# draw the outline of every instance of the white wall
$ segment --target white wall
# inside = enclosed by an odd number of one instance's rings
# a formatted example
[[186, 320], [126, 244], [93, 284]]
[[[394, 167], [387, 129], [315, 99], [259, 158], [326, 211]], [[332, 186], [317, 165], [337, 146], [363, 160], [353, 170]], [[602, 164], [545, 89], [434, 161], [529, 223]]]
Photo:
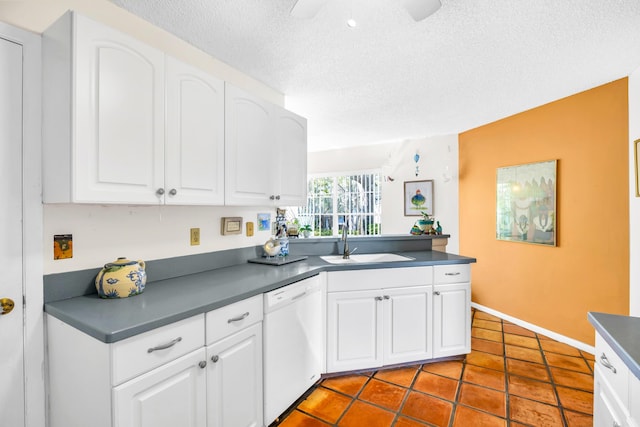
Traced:
[[[270, 231], [257, 231], [257, 213], [270, 213], [275, 220], [275, 207], [255, 208], [178, 206], [130, 206], [72, 205], [44, 205], [44, 273], [48, 274], [99, 267], [120, 257], [134, 259], [151, 260], [259, 245], [263, 244], [271, 235]], [[73, 234], [73, 259], [53, 260], [53, 236], [57, 234]], [[221, 236], [221, 220], [223, 216], [243, 216], [243, 234]], [[201, 244], [197, 246], [190, 246], [190, 230], [193, 226], [200, 228]], [[254, 223], [254, 237], [245, 237], [245, 223], [249, 221]]]
[[[434, 210], [433, 214], [443, 227], [443, 233], [451, 235], [447, 247], [447, 252], [458, 254], [459, 249], [458, 180], [458, 135], [450, 135], [403, 141], [395, 143], [356, 147], [337, 150], [313, 152], [308, 154], [308, 174], [315, 174], [382, 169], [384, 174], [394, 179], [382, 183], [382, 234], [408, 234], [417, 217], [405, 217], [403, 209], [404, 203], [404, 181], [425, 180], [434, 180]], [[417, 149], [419, 156], [419, 176], [415, 176], [415, 163], [413, 159]], [[445, 171], [448, 175], [448, 182], [444, 177]]]
[[636, 197], [636, 184], [634, 158], [634, 140], [640, 139], [640, 68], [629, 76], [629, 187], [630, 201], [629, 199], [630, 235], [630, 249], [629, 253], [630, 259], [630, 315], [635, 316], [640, 316], [640, 201], [640, 197]]

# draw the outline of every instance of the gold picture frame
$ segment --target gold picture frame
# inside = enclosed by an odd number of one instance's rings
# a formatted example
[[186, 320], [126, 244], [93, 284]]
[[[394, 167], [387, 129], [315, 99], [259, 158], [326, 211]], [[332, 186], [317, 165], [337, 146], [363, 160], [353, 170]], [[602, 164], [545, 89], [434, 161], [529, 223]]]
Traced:
[[506, 167], [497, 168], [496, 217], [496, 238], [500, 240], [556, 246], [557, 230], [557, 213], [556, 206], [557, 184], [557, 160], [546, 161]]
[[242, 234], [242, 221], [243, 221], [242, 217], [221, 217], [221, 235], [227, 235]]
[[640, 158], [638, 152], [639, 151], [640, 139], [634, 140], [634, 157], [635, 179], [635, 196], [640, 198], [640, 178], [639, 174], [640, 168]]

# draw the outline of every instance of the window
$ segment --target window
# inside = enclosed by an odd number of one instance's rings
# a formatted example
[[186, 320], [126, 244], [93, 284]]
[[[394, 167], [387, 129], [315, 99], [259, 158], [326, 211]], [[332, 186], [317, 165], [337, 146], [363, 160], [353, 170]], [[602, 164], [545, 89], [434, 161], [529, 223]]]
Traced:
[[308, 193], [307, 206], [297, 208], [296, 216], [302, 225], [309, 224], [313, 229], [314, 236], [337, 236], [341, 234], [344, 224], [347, 223], [349, 235], [381, 235], [381, 174], [376, 172], [334, 176], [310, 176], [308, 180]]

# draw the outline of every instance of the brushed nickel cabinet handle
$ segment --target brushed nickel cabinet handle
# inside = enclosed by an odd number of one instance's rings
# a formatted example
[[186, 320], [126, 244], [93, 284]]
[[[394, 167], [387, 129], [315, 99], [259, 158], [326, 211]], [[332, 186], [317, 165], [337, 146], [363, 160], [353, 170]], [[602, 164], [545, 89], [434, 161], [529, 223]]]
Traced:
[[165, 344], [164, 344], [151, 348], [149, 348], [146, 352], [151, 353], [155, 351], [164, 350], [174, 346], [176, 344], [182, 340], [182, 339], [183, 338], [179, 337]]
[[219, 356], [217, 355], [215, 355], [211, 357], [211, 361], [214, 363], [217, 363], [219, 359]]
[[440, 291], [434, 291], [434, 295], [439, 296], [440, 295]]
[[456, 276], [462, 274], [459, 272], [449, 272], [444, 274], [447, 276]]
[[206, 361], [200, 361], [198, 365], [199, 365], [200, 368], [204, 369], [206, 367], [207, 363]]
[[156, 195], [160, 196], [164, 195], [165, 191], [163, 188], [158, 188], [156, 192]]
[[376, 296], [375, 299], [377, 301], [381, 301], [384, 299], [380, 296]]
[[229, 319], [228, 318], [228, 323], [237, 322], [242, 320], [249, 316], [250, 313], [249, 312], [245, 312], [245, 313], [239, 316]]
[[169, 191], [169, 195], [174, 196], [177, 194], [177, 190], [174, 188]]
[[600, 358], [601, 363], [604, 367], [610, 369], [615, 375], [617, 372], [617, 371], [615, 367], [610, 363], [608, 359], [604, 353], [603, 352]]

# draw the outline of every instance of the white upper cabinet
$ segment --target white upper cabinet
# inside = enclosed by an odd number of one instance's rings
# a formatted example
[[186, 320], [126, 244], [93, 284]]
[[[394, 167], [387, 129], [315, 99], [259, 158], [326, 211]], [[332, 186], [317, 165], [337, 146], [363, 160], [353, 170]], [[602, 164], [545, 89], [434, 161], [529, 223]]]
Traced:
[[43, 34], [43, 108], [44, 202], [115, 203], [158, 203], [156, 190], [163, 187], [164, 152], [164, 54], [135, 39], [75, 13], [68, 12]]
[[167, 97], [166, 115], [167, 127], [165, 150], [165, 204], [195, 204], [220, 205], [224, 204], [224, 82], [194, 67], [190, 66], [171, 57], [167, 57], [166, 65]]
[[242, 90], [227, 83], [225, 97], [225, 163], [226, 167], [225, 182], [225, 204], [230, 205], [278, 206], [301, 205], [306, 204], [307, 181], [307, 127], [305, 119], [247, 93]]

